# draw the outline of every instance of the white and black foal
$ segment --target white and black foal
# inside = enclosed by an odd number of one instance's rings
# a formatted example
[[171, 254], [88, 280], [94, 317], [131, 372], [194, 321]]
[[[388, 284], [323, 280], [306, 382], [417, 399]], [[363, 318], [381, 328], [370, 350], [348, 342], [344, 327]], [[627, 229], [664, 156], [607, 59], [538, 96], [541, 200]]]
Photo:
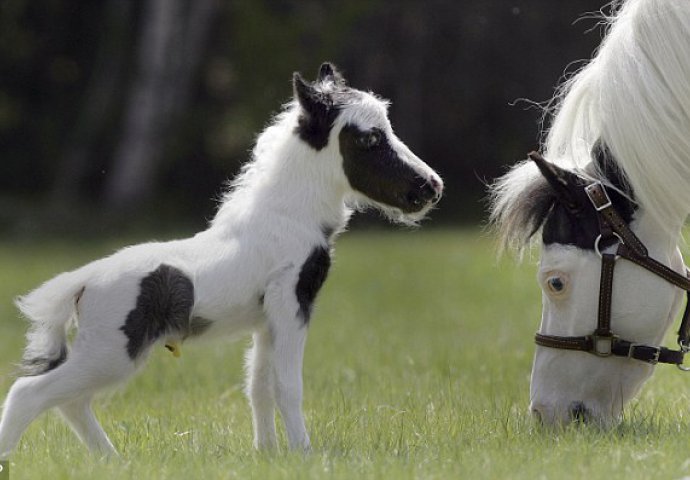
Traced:
[[[394, 220], [412, 224], [423, 218], [441, 196], [443, 185], [438, 175], [407, 148], [394, 134], [387, 116], [387, 102], [371, 94], [351, 88], [331, 64], [324, 63], [314, 83], [305, 82], [299, 74], [294, 74], [294, 99], [258, 138], [252, 159], [234, 181], [209, 228], [189, 239], [136, 245], [56, 277], [17, 301], [18, 308], [32, 322], [23, 361], [27, 372], [12, 385], [5, 402], [0, 425], [0, 458], [7, 458], [27, 427], [41, 412], [55, 406], [88, 448], [100, 454], [115, 454], [115, 449], [90, 409], [94, 394], [133, 375], [155, 345], [164, 344], [175, 353], [179, 343], [189, 338], [253, 332], [253, 345], [247, 356], [247, 391], [253, 414], [255, 447], [276, 448], [274, 409], [276, 404], [284, 421], [290, 448], [309, 449], [310, 442], [301, 408], [303, 352], [312, 305], [331, 264], [330, 250], [336, 234], [344, 228], [354, 207], [376, 206]], [[67, 331], [78, 324], [78, 331], [68, 348]]]

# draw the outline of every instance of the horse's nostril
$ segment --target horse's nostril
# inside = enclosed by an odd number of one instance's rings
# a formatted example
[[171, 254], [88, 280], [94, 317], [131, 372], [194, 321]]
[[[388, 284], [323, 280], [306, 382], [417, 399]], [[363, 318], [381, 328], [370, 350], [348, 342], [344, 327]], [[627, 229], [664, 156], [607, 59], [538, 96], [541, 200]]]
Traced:
[[583, 402], [576, 401], [570, 404], [570, 409], [569, 413], [572, 420], [578, 422], [586, 422], [588, 417], [589, 413], [586, 407]]
[[542, 415], [540, 411], [536, 408], [533, 407], [531, 410], [531, 413], [536, 420], [540, 422], [542, 422]]

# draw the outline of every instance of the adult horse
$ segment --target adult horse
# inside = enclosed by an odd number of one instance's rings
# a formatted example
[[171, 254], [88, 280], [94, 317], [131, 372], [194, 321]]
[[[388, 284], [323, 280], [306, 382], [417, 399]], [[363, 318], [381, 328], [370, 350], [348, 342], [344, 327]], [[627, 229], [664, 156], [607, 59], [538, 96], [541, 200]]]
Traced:
[[626, 403], [638, 393], [658, 362], [682, 365], [690, 331], [686, 317], [680, 329], [678, 350], [659, 347], [681, 306], [683, 295], [690, 287], [678, 245], [684, 221], [690, 211], [690, 13], [690, 2], [673, 0], [627, 0], [609, 19], [608, 31], [594, 58], [562, 86], [555, 100], [554, 116], [544, 144], [544, 156], [534, 153], [493, 184], [491, 219], [498, 230], [503, 247], [524, 248], [539, 230], [543, 245], [537, 278], [542, 289], [543, 310], [531, 380], [531, 411], [546, 424], [561, 424], [576, 418], [604, 425], [616, 424]]

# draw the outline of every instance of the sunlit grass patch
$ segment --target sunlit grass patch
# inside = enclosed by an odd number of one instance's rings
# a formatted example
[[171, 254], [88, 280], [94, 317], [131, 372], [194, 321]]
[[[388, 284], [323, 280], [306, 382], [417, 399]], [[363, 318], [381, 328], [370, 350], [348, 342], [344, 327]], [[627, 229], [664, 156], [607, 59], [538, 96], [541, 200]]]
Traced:
[[[310, 327], [305, 359], [305, 413], [314, 451], [307, 456], [285, 452], [285, 436], [279, 421], [281, 452], [265, 455], [252, 450], [251, 414], [243, 393], [242, 359], [247, 340], [231, 343], [222, 340], [184, 344], [182, 358], [176, 359], [162, 347], [154, 351], [146, 367], [129, 384], [105, 395], [96, 402], [96, 413], [123, 457], [105, 462], [92, 458], [55, 414], [44, 415], [29, 428], [12, 460], [12, 478], [250, 478], [273, 479], [314, 478], [439, 478], [588, 478], [680, 478], [690, 474], [688, 414], [690, 379], [673, 368], [661, 368], [629, 408], [620, 427], [605, 431], [577, 424], [555, 431], [536, 426], [528, 416], [529, 375], [534, 348], [532, 338], [540, 317], [540, 298], [533, 260], [517, 265], [507, 258], [497, 262], [490, 240], [474, 231], [451, 230], [389, 233], [347, 233], [338, 241], [332, 273], [320, 295]], [[16, 314], [11, 299], [61, 271], [110, 252], [114, 242], [103, 245], [50, 244], [43, 246], [0, 244], [0, 333], [0, 390], [3, 396], [12, 381], [8, 375], [21, 354], [25, 324]]]

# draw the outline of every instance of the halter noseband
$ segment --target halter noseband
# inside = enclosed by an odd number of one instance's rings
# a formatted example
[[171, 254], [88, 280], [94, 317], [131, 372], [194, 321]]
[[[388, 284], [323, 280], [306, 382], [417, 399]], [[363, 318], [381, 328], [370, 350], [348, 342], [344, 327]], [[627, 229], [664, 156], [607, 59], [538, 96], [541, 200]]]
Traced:
[[[598, 181], [584, 187], [586, 193], [597, 213], [600, 234], [595, 241], [594, 247], [601, 260], [600, 286], [597, 327], [592, 334], [584, 336], [561, 336], [536, 333], [535, 341], [538, 346], [587, 352], [602, 357], [614, 356], [631, 358], [651, 364], [663, 363], [674, 364], [683, 371], [690, 371], [690, 368], [683, 367], [684, 356], [690, 349], [690, 279], [678, 273], [648, 256], [647, 248], [632, 231], [615, 209], [603, 185]], [[679, 350], [674, 350], [661, 346], [654, 346], [625, 340], [614, 334], [611, 329], [611, 311], [613, 276], [616, 261], [620, 256], [644, 268], [687, 292], [688, 299], [678, 333]], [[615, 240], [618, 245], [615, 254], [601, 252], [599, 248], [600, 240]]]

